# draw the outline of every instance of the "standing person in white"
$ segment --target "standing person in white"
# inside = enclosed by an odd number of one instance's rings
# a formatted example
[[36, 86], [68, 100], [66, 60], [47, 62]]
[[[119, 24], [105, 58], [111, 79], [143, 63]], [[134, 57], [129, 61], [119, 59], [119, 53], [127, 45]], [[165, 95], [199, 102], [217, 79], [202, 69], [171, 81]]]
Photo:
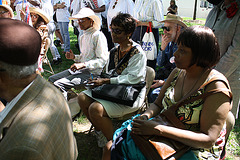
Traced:
[[[151, 24], [152, 28], [152, 32], [153, 32], [156, 44], [157, 50], [158, 52], [159, 36], [159, 29], [162, 25], [163, 24], [159, 21], [163, 21], [164, 20], [163, 5], [162, 0], [136, 0], [135, 3], [133, 11], [133, 16], [137, 21], [137, 27], [135, 31], [132, 36], [132, 38], [135, 42], [139, 42], [141, 41], [143, 37], [145, 32], [146, 32], [147, 26], [149, 26], [149, 21]], [[156, 66], [156, 61], [157, 55], [155, 55], [154, 58], [154, 60], [148, 60], [147, 62], [147, 66], [151, 66], [154, 70]]]
[[51, 41], [50, 44], [50, 50], [53, 57], [53, 59], [51, 63], [51, 64], [55, 64], [55, 65], [59, 64], [62, 60], [57, 48], [56, 47], [54, 44], [54, 33], [56, 29], [56, 27], [53, 20], [53, 5], [51, 1], [52, 0], [42, 0], [42, 10], [49, 15], [50, 19], [50, 22], [47, 24], [48, 28], [48, 35]]
[[70, 15], [69, 10], [70, 4], [70, 0], [55, 0], [54, 5], [54, 10], [56, 10], [56, 16], [60, 30], [64, 43], [64, 52], [69, 52], [70, 50], [70, 40], [68, 28], [69, 28], [69, 19]]

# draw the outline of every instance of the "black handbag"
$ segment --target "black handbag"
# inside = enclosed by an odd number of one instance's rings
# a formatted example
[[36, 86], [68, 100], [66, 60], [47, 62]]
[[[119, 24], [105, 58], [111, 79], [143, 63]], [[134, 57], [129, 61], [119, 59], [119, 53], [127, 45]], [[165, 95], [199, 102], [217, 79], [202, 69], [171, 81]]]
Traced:
[[141, 89], [145, 86], [145, 82], [140, 82], [142, 83], [132, 85], [130, 84], [104, 84], [100, 86], [96, 87], [92, 89], [92, 95], [94, 98], [98, 98], [125, 105], [132, 106], [141, 91]]
[[[141, 82], [138, 84], [104, 84], [100, 86], [98, 86], [92, 89], [92, 95], [94, 98], [98, 98], [121, 104], [127, 105], [132, 107], [134, 103], [142, 89], [146, 84], [146, 82]], [[101, 73], [100, 77], [103, 78], [109, 78], [118, 76], [117, 72], [116, 74], [116, 69], [120, 67], [125, 59], [126, 61], [128, 57], [129, 59], [129, 53], [131, 52], [128, 52], [117, 65], [116, 67], [111, 74], [103, 73]]]

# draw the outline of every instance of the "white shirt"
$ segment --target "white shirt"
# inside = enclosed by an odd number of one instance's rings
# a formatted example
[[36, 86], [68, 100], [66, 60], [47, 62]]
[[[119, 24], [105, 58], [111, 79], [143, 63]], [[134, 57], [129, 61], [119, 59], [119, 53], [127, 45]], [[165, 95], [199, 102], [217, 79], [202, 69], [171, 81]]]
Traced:
[[0, 112], [0, 125], [2, 122], [8, 114], [12, 109], [14, 106], [24, 94], [31, 85], [32, 85], [33, 81], [29, 84], [29, 85], [22, 90], [17, 96], [8, 103], [7, 104], [5, 108]]
[[58, 3], [61, 4], [63, 2], [65, 2], [65, 5], [66, 7], [62, 9], [57, 9], [56, 12], [57, 21], [60, 22], [69, 22], [70, 12], [69, 14], [70, 0], [55, 0], [54, 5]]
[[97, 30], [92, 29], [94, 28], [90, 28], [88, 29], [83, 31], [83, 35], [79, 38], [80, 51], [80, 55], [75, 55], [75, 57], [74, 61], [77, 62], [85, 63], [87, 69], [88, 68], [89, 69], [91, 73], [100, 75], [101, 72], [103, 67], [104, 67], [109, 57], [108, 47], [106, 38], [104, 34], [101, 31]]
[[133, 15], [133, 11], [134, 3], [132, 0], [118, 0], [116, 5], [115, 6], [114, 10], [113, 8], [114, 4], [116, 1], [117, 0], [111, 0], [110, 4], [109, 5], [107, 16], [107, 21], [109, 30], [110, 32], [110, 28], [109, 27], [111, 23], [112, 18], [116, 16], [119, 12], [123, 13], [127, 13], [131, 15]]
[[51, 2], [51, 0], [42, 0], [42, 9], [45, 13], [46, 11], [46, 14], [48, 14], [50, 18], [50, 21], [53, 21], [53, 6]]
[[160, 21], [164, 20], [163, 5], [162, 0], [136, 0], [135, 3], [133, 10], [133, 17], [138, 20], [141, 21], [146, 22], [152, 22], [153, 27], [156, 28], [160, 27], [161, 25]]

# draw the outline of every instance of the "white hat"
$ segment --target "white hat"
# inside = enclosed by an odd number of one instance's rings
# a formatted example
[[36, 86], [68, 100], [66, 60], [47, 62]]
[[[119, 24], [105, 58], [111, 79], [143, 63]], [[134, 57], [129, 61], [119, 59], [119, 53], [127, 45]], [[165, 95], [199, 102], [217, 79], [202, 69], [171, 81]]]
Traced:
[[99, 17], [95, 15], [94, 11], [89, 8], [82, 8], [77, 14], [72, 16], [73, 17], [69, 17], [70, 20], [80, 19], [81, 18], [85, 18], [87, 17], [93, 20], [94, 21], [93, 25], [93, 29], [94, 28], [97, 30], [101, 29], [100, 28], [101, 23]]
[[45, 22], [47, 25], [50, 21], [50, 17], [46, 14], [48, 13], [45, 12], [41, 9], [33, 7], [29, 7], [30, 13], [34, 13], [40, 16], [41, 18], [42, 16], [42, 18]]
[[7, 4], [3, 4], [1, 5], [0, 6], [1, 7], [2, 7], [9, 11], [12, 19], [14, 16], [12, 8], [8, 5]]
[[183, 20], [180, 16], [174, 15], [169, 13], [168, 15], [167, 13], [166, 19], [160, 22], [169, 22], [178, 24], [184, 27], [185, 29], [187, 26], [183, 21]]

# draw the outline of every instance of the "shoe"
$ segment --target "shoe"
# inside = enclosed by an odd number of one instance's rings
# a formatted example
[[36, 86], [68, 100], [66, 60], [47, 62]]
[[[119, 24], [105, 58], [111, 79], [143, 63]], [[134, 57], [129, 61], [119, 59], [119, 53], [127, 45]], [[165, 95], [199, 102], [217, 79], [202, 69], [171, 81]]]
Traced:
[[61, 44], [61, 49], [64, 49], [64, 44]]
[[105, 137], [101, 131], [98, 131], [94, 130], [94, 135], [95, 135], [97, 139], [98, 147], [103, 148], [106, 144], [108, 141], [106, 137]]
[[51, 65], [57, 65], [63, 61], [61, 60], [63, 59], [59, 58], [56, 60], [52, 60]]
[[61, 56], [60, 58], [57, 58], [57, 60], [60, 64], [62, 61]]
[[56, 47], [60, 47], [61, 46], [60, 42], [61, 44], [60, 40], [54, 40], [54, 44]]

